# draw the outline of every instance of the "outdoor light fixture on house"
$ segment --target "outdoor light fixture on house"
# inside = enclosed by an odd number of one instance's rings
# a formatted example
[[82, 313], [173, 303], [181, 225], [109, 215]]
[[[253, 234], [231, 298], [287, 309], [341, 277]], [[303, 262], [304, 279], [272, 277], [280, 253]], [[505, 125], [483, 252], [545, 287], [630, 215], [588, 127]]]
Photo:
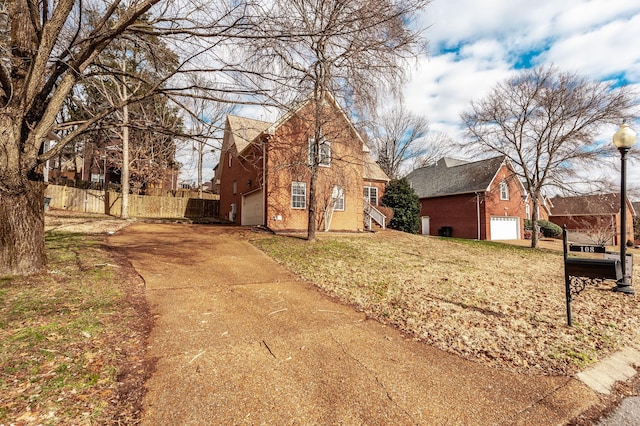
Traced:
[[626, 272], [626, 212], [627, 208], [626, 203], [626, 155], [628, 151], [634, 143], [636, 138], [636, 133], [624, 121], [620, 127], [613, 136], [613, 143], [619, 151], [621, 155], [621, 208], [620, 253], [620, 260], [622, 271], [622, 277], [617, 283], [613, 290], [627, 294], [636, 294], [627, 279]]

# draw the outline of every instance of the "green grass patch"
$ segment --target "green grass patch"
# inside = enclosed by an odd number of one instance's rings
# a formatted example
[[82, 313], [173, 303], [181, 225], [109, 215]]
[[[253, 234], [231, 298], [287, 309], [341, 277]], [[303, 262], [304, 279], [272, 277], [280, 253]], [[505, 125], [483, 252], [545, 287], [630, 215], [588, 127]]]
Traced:
[[46, 235], [48, 272], [28, 277], [12, 277], [0, 279], [0, 424], [22, 424], [21, 419], [37, 419], [37, 424], [82, 424], [107, 422], [107, 408], [117, 386], [116, 377], [123, 361], [113, 346], [135, 333], [131, 328], [137, 314], [127, 301], [122, 288], [122, 280], [108, 252], [104, 250], [101, 241], [78, 234], [52, 232]]

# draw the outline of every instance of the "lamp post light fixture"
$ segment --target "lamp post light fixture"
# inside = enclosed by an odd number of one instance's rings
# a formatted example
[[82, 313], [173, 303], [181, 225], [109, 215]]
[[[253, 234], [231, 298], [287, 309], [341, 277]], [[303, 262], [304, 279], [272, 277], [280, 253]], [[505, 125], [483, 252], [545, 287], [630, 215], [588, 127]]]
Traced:
[[636, 134], [624, 121], [620, 127], [613, 136], [613, 143], [619, 151], [621, 155], [621, 213], [620, 248], [620, 258], [622, 274], [622, 278], [616, 282], [616, 286], [613, 291], [629, 294], [636, 294], [627, 279], [626, 274], [626, 212], [627, 208], [626, 203], [626, 154], [634, 143], [636, 138]]

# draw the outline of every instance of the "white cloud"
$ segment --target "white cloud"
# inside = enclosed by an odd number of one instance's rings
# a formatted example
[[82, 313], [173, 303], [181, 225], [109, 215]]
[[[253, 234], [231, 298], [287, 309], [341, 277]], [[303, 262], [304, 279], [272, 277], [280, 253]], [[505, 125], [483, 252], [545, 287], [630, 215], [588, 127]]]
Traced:
[[640, 12], [628, 20], [618, 19], [589, 32], [576, 34], [568, 37], [555, 43], [542, 58], [544, 62], [553, 63], [565, 69], [575, 69], [582, 73], [599, 79], [611, 75], [625, 72], [633, 79], [640, 77], [640, 51], [635, 46], [635, 41], [640, 39]]
[[633, 48], [636, 40], [640, 39], [640, 4], [635, 0], [621, 0], [613, 2], [609, 0], [549, 0], [529, 1], [490, 0], [482, 2], [469, 0], [435, 0], [425, 13], [424, 22], [430, 26], [427, 32], [433, 55], [428, 59], [420, 59], [419, 65], [405, 91], [405, 102], [413, 112], [424, 114], [430, 119], [432, 129], [446, 132], [455, 137], [460, 137], [460, 114], [469, 107], [469, 102], [486, 96], [497, 83], [507, 78], [514, 70], [515, 62], [524, 55], [534, 55], [530, 60], [535, 64], [554, 64], [563, 69], [574, 71], [595, 79], [625, 73], [632, 84], [640, 80], [640, 50]]
[[[427, 116], [432, 130], [444, 132], [458, 141], [462, 138], [461, 130], [460, 114], [468, 108], [471, 100], [482, 98], [488, 94], [497, 81], [503, 80], [508, 77], [511, 71], [501, 54], [496, 55], [495, 45], [487, 43], [482, 43], [474, 47], [470, 47], [464, 54], [465, 58], [456, 61], [454, 53], [421, 60], [419, 66], [420, 71], [415, 73], [414, 77], [406, 88], [404, 98], [408, 109], [415, 113]], [[497, 59], [494, 61], [488, 61], [488, 57]]]
[[[522, 55], [530, 55], [532, 64], [554, 64], [564, 70], [575, 71], [590, 78], [599, 79], [624, 73], [631, 84], [640, 90], [640, 49], [636, 48], [640, 35], [640, 2], [636, 0], [499, 0], [434, 0], [424, 14], [422, 20], [427, 29], [425, 34], [430, 43], [431, 57], [421, 57], [411, 71], [412, 76], [404, 91], [404, 100], [409, 110], [427, 116], [432, 130], [444, 132], [459, 141], [463, 140], [460, 114], [468, 108], [471, 100], [477, 100], [487, 95], [497, 83], [504, 80], [513, 73], [515, 64]], [[256, 108], [247, 108], [237, 113], [259, 119], [275, 120], [277, 113], [263, 111]], [[640, 182], [640, 174], [630, 169], [631, 180]], [[603, 130], [603, 137], [609, 139], [615, 128]]]

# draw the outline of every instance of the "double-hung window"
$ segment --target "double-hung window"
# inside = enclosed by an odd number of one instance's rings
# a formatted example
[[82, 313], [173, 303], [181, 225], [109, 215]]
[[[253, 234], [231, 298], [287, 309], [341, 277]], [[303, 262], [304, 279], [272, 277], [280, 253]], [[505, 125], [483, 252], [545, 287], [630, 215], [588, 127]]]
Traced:
[[309, 139], [309, 164], [314, 165], [315, 161], [315, 157], [316, 149], [319, 149], [318, 158], [318, 165], [327, 167], [330, 166], [331, 158], [331, 147], [329, 142], [323, 137], [320, 141], [320, 143], [316, 145], [314, 137]]
[[378, 188], [376, 187], [365, 186], [364, 188], [363, 195], [366, 200], [372, 205], [377, 206], [378, 204]]
[[345, 201], [344, 192], [345, 194], [344, 188], [338, 186], [334, 186], [332, 192], [333, 210], [338, 211], [345, 211]]
[[292, 182], [292, 186], [291, 193], [292, 194], [291, 207], [294, 209], [306, 209], [306, 182]]

